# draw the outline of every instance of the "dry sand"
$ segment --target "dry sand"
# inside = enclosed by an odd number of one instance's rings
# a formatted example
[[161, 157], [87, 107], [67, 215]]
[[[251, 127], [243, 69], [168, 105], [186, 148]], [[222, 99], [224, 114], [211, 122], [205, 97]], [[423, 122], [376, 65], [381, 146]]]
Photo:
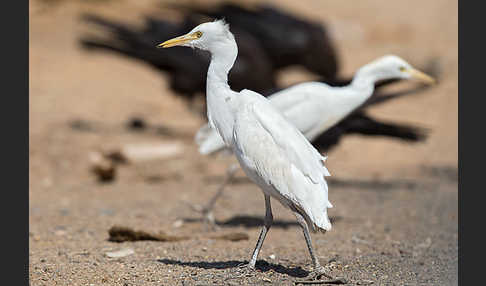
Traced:
[[[248, 260], [259, 233], [265, 205], [260, 191], [239, 172], [237, 183], [231, 186], [216, 206], [215, 215], [220, 223], [220, 230], [209, 234], [185, 202], [204, 203], [215, 190], [232, 158], [207, 158], [198, 154], [192, 136], [203, 121], [169, 90], [165, 78], [156, 71], [136, 61], [105, 53], [87, 53], [79, 49], [77, 39], [84, 33], [96, 32], [78, 21], [81, 11], [91, 11], [120, 20], [141, 24], [143, 14], [153, 13], [158, 1], [52, 1], [30, 0], [30, 106], [29, 271], [31, 285], [293, 285], [295, 280], [305, 278], [311, 266], [303, 235], [292, 214], [277, 203], [273, 204], [276, 224], [270, 231], [260, 254], [256, 273], [246, 276], [239, 273], [237, 266]], [[432, 57], [438, 57], [443, 72], [439, 85], [419, 95], [400, 99], [372, 109], [370, 113], [378, 118], [415, 124], [431, 129], [430, 136], [425, 143], [409, 144], [390, 139], [348, 136], [329, 155], [327, 165], [332, 174], [329, 197], [335, 207], [329, 211], [334, 227], [329, 233], [312, 235], [321, 264], [329, 266], [333, 275], [347, 277], [349, 284], [404, 285], [457, 285], [458, 264], [458, 217], [457, 152], [458, 60], [457, 1], [339, 1], [272, 1], [300, 15], [325, 22], [331, 30], [339, 50], [343, 75], [351, 75], [360, 65], [386, 53], [397, 54], [417, 65]], [[89, 154], [93, 150], [114, 148], [123, 144], [174, 141], [184, 144], [184, 153], [172, 159], [121, 165], [114, 182], [102, 184], [90, 173]], [[175, 242], [140, 241], [118, 243], [108, 241], [108, 231], [115, 224], [155, 233], [162, 231], [170, 235], [187, 236], [191, 239]], [[133, 133], [123, 126], [132, 115], [139, 115], [153, 125], [162, 125], [171, 130], [178, 130], [177, 137], [149, 132]], [[313, 78], [296, 67], [283, 71], [280, 81], [286, 84]], [[241, 232], [249, 235], [249, 239], [236, 242], [214, 239], [209, 235]], [[70, 122], [79, 119], [92, 123], [93, 131], [79, 131], [70, 127]], [[134, 254], [119, 258], [109, 258], [106, 253], [131, 248]], [[193, 222], [173, 224], [183, 218]]]

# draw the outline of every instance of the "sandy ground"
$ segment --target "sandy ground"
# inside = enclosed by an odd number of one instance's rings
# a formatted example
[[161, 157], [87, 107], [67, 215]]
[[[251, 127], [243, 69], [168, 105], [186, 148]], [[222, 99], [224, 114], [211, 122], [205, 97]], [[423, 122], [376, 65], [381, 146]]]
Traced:
[[[304, 279], [312, 268], [302, 233], [292, 214], [275, 201], [273, 206], [276, 225], [271, 229], [263, 246], [255, 273], [242, 276], [237, 266], [248, 260], [259, 234], [264, 207], [263, 196], [258, 188], [247, 180], [242, 172], [217, 205], [215, 215], [221, 227], [215, 232], [206, 232], [194, 213], [185, 202], [204, 203], [215, 190], [232, 158], [223, 157], [207, 158], [198, 154], [192, 136], [203, 121], [168, 89], [164, 76], [140, 63], [110, 54], [86, 53], [78, 48], [77, 39], [84, 33], [95, 32], [78, 21], [81, 11], [90, 11], [129, 22], [140, 23], [143, 14], [153, 13], [158, 1], [50, 1], [58, 5], [46, 6], [45, 1], [30, 0], [30, 158], [29, 269], [31, 285], [291, 285], [297, 279]], [[416, 124], [431, 129], [427, 142], [413, 145], [390, 139], [348, 136], [329, 155], [327, 165], [332, 174], [329, 197], [335, 207], [329, 211], [334, 228], [326, 234], [313, 234], [313, 240], [322, 265], [327, 265], [334, 276], [344, 276], [350, 284], [405, 285], [457, 285], [458, 257], [457, 113], [458, 95], [457, 1], [356, 1], [351, 5], [346, 1], [303, 1], [271, 1], [302, 16], [319, 20], [328, 25], [339, 49], [343, 75], [351, 75], [356, 68], [372, 59], [387, 53], [395, 53], [417, 65], [432, 57], [439, 58], [443, 73], [440, 84], [417, 96], [397, 100], [371, 110], [371, 114], [379, 118]], [[178, 142], [184, 146], [183, 154], [174, 158], [124, 165], [118, 169], [116, 180], [111, 183], [99, 183], [90, 171], [89, 152], [139, 142]], [[142, 241], [117, 243], [108, 241], [108, 229], [114, 225], [121, 225], [147, 231], [188, 236], [188, 240], [173, 242]], [[135, 134], [124, 127], [126, 121], [133, 115], [141, 116], [150, 124], [177, 131], [175, 136], [147, 131]], [[282, 72], [280, 82], [286, 84], [313, 78], [299, 69], [293, 68]], [[245, 232], [250, 239], [236, 242], [214, 239], [210, 235]], [[73, 120], [85, 120], [93, 126], [91, 131], [74, 130], [70, 124]], [[106, 252], [132, 248], [135, 254], [120, 258], [108, 258]], [[159, 12], [161, 16], [174, 17], [166, 12]], [[187, 222], [173, 224], [183, 219]]]

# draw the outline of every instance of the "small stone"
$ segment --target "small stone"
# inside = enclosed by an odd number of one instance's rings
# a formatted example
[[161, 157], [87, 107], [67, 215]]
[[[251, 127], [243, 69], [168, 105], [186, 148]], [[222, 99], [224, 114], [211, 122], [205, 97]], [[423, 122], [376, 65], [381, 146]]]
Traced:
[[111, 252], [109, 252], [105, 253], [106, 256], [112, 258], [116, 258], [123, 257], [134, 254], [135, 253], [133, 249], [128, 248], [117, 251]]
[[275, 254], [271, 254], [270, 256], [269, 254], [269, 259], [275, 260], [276, 257]]
[[175, 228], [180, 228], [184, 223], [184, 221], [180, 219], [181, 220], [176, 220], [173, 224], [172, 226]]
[[265, 277], [262, 279], [262, 280], [266, 282], [272, 283], [270, 282], [273, 282], [269, 279]]
[[184, 153], [185, 146], [180, 142], [173, 141], [175, 142], [154, 143], [150, 143], [128, 144], [121, 147], [120, 152], [124, 158], [128, 161], [133, 163], [152, 160], [162, 160], [171, 159], [180, 155]]
[[89, 154], [89, 158], [91, 165], [91, 170], [93, 173], [97, 175], [99, 181], [106, 182], [108, 182], [114, 180], [116, 174], [116, 170], [115, 165], [112, 161], [107, 159], [99, 152], [92, 152]]

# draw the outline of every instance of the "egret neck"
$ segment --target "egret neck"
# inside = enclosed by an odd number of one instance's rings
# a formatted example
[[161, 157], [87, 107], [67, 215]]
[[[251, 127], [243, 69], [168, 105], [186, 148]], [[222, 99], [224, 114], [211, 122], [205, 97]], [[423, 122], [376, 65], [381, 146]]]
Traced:
[[349, 88], [355, 96], [357, 101], [360, 101], [360, 105], [373, 94], [375, 83], [379, 81], [389, 79], [397, 77], [396, 76], [387, 72], [386, 67], [379, 61], [374, 61], [360, 68], [356, 73], [350, 85], [348, 86]]
[[206, 94], [207, 92], [207, 114], [210, 125], [218, 131], [227, 145], [231, 143], [234, 124], [234, 114], [232, 110], [237, 107], [236, 100], [237, 93], [232, 91], [228, 83], [228, 74], [236, 59], [238, 51], [236, 43], [232, 35], [228, 37], [217, 42], [213, 42], [208, 48], [211, 54], [211, 59], [207, 75]]

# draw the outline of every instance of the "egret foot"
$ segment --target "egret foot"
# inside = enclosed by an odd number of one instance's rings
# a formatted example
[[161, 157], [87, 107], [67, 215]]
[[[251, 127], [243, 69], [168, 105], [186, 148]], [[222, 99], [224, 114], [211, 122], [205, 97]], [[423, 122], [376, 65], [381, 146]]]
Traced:
[[295, 280], [295, 284], [349, 284], [348, 280], [342, 277], [334, 277], [329, 274], [329, 270], [324, 267], [320, 265], [317, 265], [312, 272], [310, 272], [306, 279], [302, 280]]
[[334, 279], [334, 277], [329, 274], [329, 270], [328, 270], [324, 267], [320, 265], [316, 265], [318, 266], [314, 267], [313, 271], [309, 273], [309, 277], [314, 280], [319, 280], [323, 276], [329, 279]]
[[204, 211], [202, 212], [204, 225], [205, 225], [206, 230], [210, 230], [215, 231], [219, 229], [218, 225], [216, 224], [214, 216], [211, 210], [207, 210], [209, 211]]
[[201, 221], [203, 221], [205, 230], [208, 231], [215, 231], [219, 229], [215, 221], [215, 219], [211, 208], [210, 210], [207, 206], [205, 207], [197, 204], [187, 203], [192, 210], [200, 214], [201, 216]]
[[250, 276], [255, 274], [255, 269], [256, 271], [255, 265], [250, 263], [243, 263], [240, 265], [238, 265], [236, 271], [243, 276]]

